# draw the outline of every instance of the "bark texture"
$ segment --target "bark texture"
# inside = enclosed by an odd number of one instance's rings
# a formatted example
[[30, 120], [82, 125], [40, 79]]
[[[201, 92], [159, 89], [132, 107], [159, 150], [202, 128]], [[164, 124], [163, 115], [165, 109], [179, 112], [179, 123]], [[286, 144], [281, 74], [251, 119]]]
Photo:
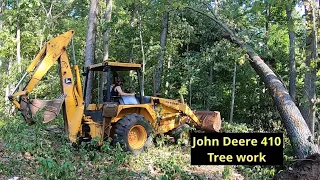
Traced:
[[[139, 8], [137, 4], [135, 2], [133, 5], [133, 9], [131, 15], [130, 25], [133, 29], [137, 24], [137, 22], [138, 8]], [[131, 46], [129, 55], [128, 59], [129, 63], [133, 63], [134, 61], [134, 49], [135, 41], [135, 37], [132, 37], [131, 40]], [[130, 73], [130, 92], [134, 91], [134, 71], [131, 70]]]
[[162, 20], [162, 31], [160, 37], [160, 45], [161, 47], [158, 53], [158, 65], [156, 73], [156, 78], [154, 94], [157, 94], [161, 92], [161, 81], [163, 66], [165, 54], [166, 45], [168, 30], [168, 26], [169, 12], [164, 12]]
[[[107, 26], [105, 29], [103, 33], [103, 42], [104, 52], [103, 61], [107, 61], [109, 57], [109, 41], [111, 29], [109, 23], [111, 22], [112, 12], [113, 1], [111, 0], [106, 0], [106, 10], [104, 15], [105, 21], [106, 24], [107, 22]], [[107, 87], [105, 87], [107, 74], [106, 72], [102, 72], [101, 74], [100, 83], [101, 90], [103, 90]], [[99, 96], [99, 102], [102, 103], [103, 101], [103, 96]]]
[[[18, 66], [18, 71], [20, 74], [22, 70], [21, 69], [21, 38], [20, 21], [20, 16], [18, 15], [17, 25], [16, 34], [16, 44], [17, 42], [16, 51], [16, 58]], [[16, 0], [17, 6], [17, 10], [19, 13], [19, 0]], [[22, 90], [23, 87], [22, 84], [19, 86], [19, 90]]]
[[0, 14], [4, 13], [5, 7], [5, 3], [6, 1], [5, 0], [1, 0], [0, 3]]
[[145, 69], [146, 60], [145, 57], [144, 46], [142, 32], [142, 18], [140, 14], [139, 17], [139, 33], [140, 45], [142, 56], [142, 76], [141, 85], [142, 83], [141, 88], [142, 86], [141, 91], [142, 92], [141, 96], [144, 96], [144, 83], [145, 75], [144, 77]]
[[290, 42], [289, 47], [289, 69], [290, 73], [289, 84], [289, 93], [293, 101], [296, 102], [296, 75], [297, 77], [296, 69], [295, 50], [295, 36], [294, 25], [294, 21], [292, 17], [292, 11], [295, 4], [295, 1], [291, 1], [286, 5], [287, 23], [289, 39]]
[[315, 105], [316, 95], [315, 91], [316, 87], [315, 88], [316, 76], [316, 67], [311, 65], [315, 63], [317, 56], [317, 32], [316, 17], [315, 12], [316, 10], [314, 4], [313, 6], [314, 1], [310, 0], [305, 0], [304, 3], [306, 11], [307, 30], [306, 47], [306, 57], [305, 64], [308, 69], [307, 70], [305, 74], [304, 83], [304, 91], [303, 101], [302, 114], [307, 123], [310, 130], [313, 135], [314, 133], [314, 126], [316, 117], [315, 110]]
[[[85, 59], [85, 67], [87, 67], [93, 64], [94, 63], [95, 55], [96, 32], [97, 24], [98, 4], [98, 0], [91, 0], [90, 3], [90, 7], [88, 19], [87, 37], [86, 40]], [[86, 106], [91, 103], [92, 99], [93, 78], [93, 74], [91, 73], [90, 73], [88, 75], [88, 81], [87, 85], [86, 94], [85, 100]]]
[[249, 57], [249, 61], [251, 65], [257, 73], [263, 80], [265, 84], [270, 91], [270, 93], [282, 119], [282, 121], [286, 129], [292, 145], [295, 152], [298, 158], [303, 158], [310, 154], [319, 152], [318, 146], [314, 145], [314, 139], [305, 121], [298, 108], [292, 100], [292, 99], [284, 85], [274, 72], [271, 69], [251, 47], [245, 43], [242, 39], [238, 38], [230, 28], [224, 23], [215, 17], [204, 12], [190, 7], [191, 9], [208, 17], [215, 22], [221, 26], [229, 35], [229, 40], [245, 50]]
[[231, 108], [229, 122], [231, 123], [233, 122], [233, 118], [234, 104], [235, 97], [236, 83], [236, 75], [237, 69], [237, 65], [236, 61], [234, 67], [233, 80], [233, 84], [232, 88], [233, 86], [232, 93]]
[[108, 60], [109, 54], [109, 41], [110, 31], [111, 29], [108, 23], [112, 22], [111, 21], [112, 11], [112, 4], [113, 4], [112, 0], [106, 0], [106, 8], [105, 17], [105, 21], [107, 24], [107, 26], [105, 30], [104, 31], [104, 37], [103, 41], [104, 47], [104, 54], [103, 61], [104, 61]]

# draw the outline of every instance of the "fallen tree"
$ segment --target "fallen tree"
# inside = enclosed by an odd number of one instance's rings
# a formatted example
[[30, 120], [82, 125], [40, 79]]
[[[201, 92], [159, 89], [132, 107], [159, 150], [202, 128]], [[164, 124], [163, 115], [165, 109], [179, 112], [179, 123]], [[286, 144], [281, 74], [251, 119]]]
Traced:
[[300, 111], [292, 99], [284, 85], [280, 79], [255, 51], [240, 38], [236, 36], [234, 32], [229, 28], [227, 24], [218, 19], [212, 11], [210, 14], [194, 8], [188, 6], [188, 8], [209, 18], [219, 25], [225, 32], [228, 36], [223, 36], [240, 47], [244, 49], [249, 57], [249, 61], [251, 65], [257, 73], [263, 80], [268, 89], [277, 108], [280, 114], [283, 123], [287, 131], [290, 140], [294, 150], [297, 157], [301, 159], [311, 154], [319, 152], [318, 146], [314, 144], [314, 138], [311, 133]]

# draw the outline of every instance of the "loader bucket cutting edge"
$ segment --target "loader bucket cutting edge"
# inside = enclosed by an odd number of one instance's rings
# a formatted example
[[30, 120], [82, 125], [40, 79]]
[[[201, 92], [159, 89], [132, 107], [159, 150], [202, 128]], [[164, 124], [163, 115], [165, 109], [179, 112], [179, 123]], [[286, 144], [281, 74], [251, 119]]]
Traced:
[[58, 115], [60, 113], [61, 107], [64, 101], [64, 99], [45, 100], [31, 99], [28, 102], [22, 101], [20, 105], [21, 105], [22, 110], [21, 111], [26, 122], [30, 124], [31, 124], [35, 123], [33, 118], [37, 113], [40, 110], [44, 108], [46, 108], [42, 115], [41, 116], [43, 119], [43, 123], [47, 123], [55, 119]]
[[220, 112], [216, 111], [196, 111], [195, 114], [199, 120], [201, 124], [200, 129], [201, 130], [208, 132], [219, 132], [221, 128], [221, 119]]

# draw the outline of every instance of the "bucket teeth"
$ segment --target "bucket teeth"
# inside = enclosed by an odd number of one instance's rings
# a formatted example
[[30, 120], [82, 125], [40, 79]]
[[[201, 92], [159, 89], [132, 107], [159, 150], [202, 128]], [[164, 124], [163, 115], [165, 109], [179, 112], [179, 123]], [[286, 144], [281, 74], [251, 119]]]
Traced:
[[195, 114], [199, 120], [201, 124], [201, 127], [199, 127], [200, 129], [205, 131], [208, 132], [219, 132], [221, 128], [221, 119], [220, 112], [216, 111], [196, 111]]

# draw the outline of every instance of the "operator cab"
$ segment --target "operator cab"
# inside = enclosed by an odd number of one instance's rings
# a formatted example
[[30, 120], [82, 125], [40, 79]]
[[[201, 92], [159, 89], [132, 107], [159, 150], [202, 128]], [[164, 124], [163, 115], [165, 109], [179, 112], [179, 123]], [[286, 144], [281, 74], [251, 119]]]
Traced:
[[[100, 104], [106, 102], [116, 102], [121, 105], [142, 104], [147, 103], [151, 103], [151, 96], [142, 96], [141, 69], [141, 64], [130, 63], [110, 62], [104, 62], [98, 64], [92, 65], [87, 68], [87, 77], [91, 74], [88, 73], [93, 73], [94, 80], [93, 85], [94, 89], [92, 93], [92, 97], [93, 101], [98, 102], [95, 104]], [[112, 86], [120, 76], [125, 77], [130, 76], [132, 83], [126, 82], [124, 87], [125, 88], [121, 87], [124, 92], [135, 92], [137, 96], [112, 96], [111, 94]], [[87, 85], [87, 78], [85, 82]], [[83, 91], [86, 92], [86, 90]]]

